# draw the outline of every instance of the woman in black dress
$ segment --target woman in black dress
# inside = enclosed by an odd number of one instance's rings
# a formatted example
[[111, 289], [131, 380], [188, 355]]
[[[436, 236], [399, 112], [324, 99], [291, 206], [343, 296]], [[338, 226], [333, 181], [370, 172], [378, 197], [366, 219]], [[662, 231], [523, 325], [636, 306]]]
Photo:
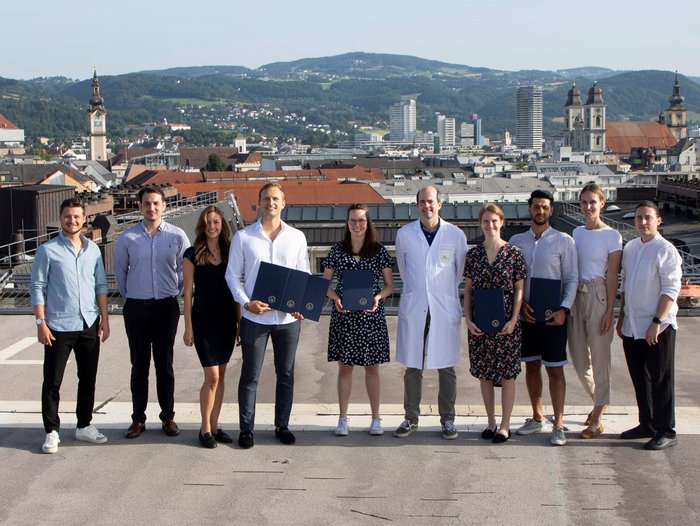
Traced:
[[[365, 384], [370, 402], [372, 417], [369, 432], [373, 435], [383, 434], [379, 412], [380, 389], [379, 364], [389, 362], [389, 340], [383, 302], [393, 291], [392, 267], [394, 262], [384, 247], [376, 241], [377, 235], [366, 205], [354, 204], [349, 207], [344, 237], [343, 241], [332, 246], [324, 263], [324, 277], [330, 280], [337, 274], [338, 284], [335, 290], [329, 287], [328, 296], [334, 302], [329, 331], [328, 361], [338, 361], [339, 366], [337, 383], [340, 416], [335, 434], [339, 436], [347, 435], [349, 430], [347, 414], [352, 388], [353, 367], [357, 365], [365, 367]], [[373, 272], [374, 282], [373, 286], [374, 300], [372, 307], [364, 311], [348, 311], [343, 308], [342, 298], [343, 294], [342, 285], [343, 271], [349, 269], [367, 269]], [[384, 287], [380, 288], [380, 278], [384, 283]]]
[[[468, 252], [465, 267], [464, 313], [469, 334], [468, 342], [471, 374], [480, 380], [482, 397], [488, 417], [488, 424], [481, 437], [499, 443], [507, 441], [511, 436], [510, 421], [515, 395], [515, 380], [521, 369], [521, 330], [519, 318], [526, 272], [525, 260], [519, 249], [503, 240], [500, 234], [505, 218], [502, 209], [494, 204], [486, 204], [479, 213], [479, 220], [484, 236], [484, 243], [476, 246]], [[472, 289], [503, 289], [506, 322], [499, 333], [484, 333], [474, 322], [472, 314]], [[494, 385], [502, 386], [502, 413], [500, 429], [496, 426]], [[474, 304], [474, 309], [478, 309], [479, 305]]]
[[[185, 251], [183, 262], [185, 331], [183, 339], [186, 346], [194, 345], [204, 372], [204, 382], [200, 391], [200, 405], [202, 421], [199, 437], [200, 443], [206, 448], [215, 448], [218, 442], [231, 443], [232, 438], [217, 425], [223, 401], [225, 372], [236, 342], [238, 322], [240, 317], [240, 307], [235, 303], [225, 280], [225, 273], [231, 237], [231, 230], [220, 209], [215, 206], [209, 206], [201, 213], [196, 227], [194, 245]], [[195, 292], [193, 305], [193, 287]]]

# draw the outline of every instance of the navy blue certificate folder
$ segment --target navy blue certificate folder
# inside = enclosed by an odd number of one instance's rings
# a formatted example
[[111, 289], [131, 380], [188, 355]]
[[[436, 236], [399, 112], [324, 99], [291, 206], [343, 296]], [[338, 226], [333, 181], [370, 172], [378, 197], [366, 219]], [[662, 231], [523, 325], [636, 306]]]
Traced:
[[281, 310], [282, 302], [289, 277], [289, 271], [292, 269], [264, 262], [261, 262], [252, 295], [250, 300], [258, 300], [268, 304], [272, 308], [276, 310]]
[[307, 283], [310, 276], [307, 272], [300, 271], [295, 269], [287, 269], [289, 273], [285, 290], [283, 295], [282, 304], [278, 310], [289, 313], [296, 312], [301, 312], [301, 308]]
[[472, 289], [472, 318], [481, 331], [485, 333], [496, 333], [501, 332], [505, 323], [505, 309], [504, 292], [502, 288], [497, 288], [493, 289]]
[[322, 309], [325, 302], [330, 281], [319, 276], [310, 275], [306, 285], [306, 289], [299, 312], [307, 319], [315, 321], [319, 321]]
[[537, 322], [546, 322], [552, 317], [552, 313], [558, 310], [561, 305], [561, 281], [557, 280], [541, 278], [531, 278], [530, 283], [529, 302], [530, 307], [535, 311], [533, 315]]
[[251, 299], [265, 302], [273, 309], [288, 313], [299, 312], [306, 288], [306, 284], [310, 275], [305, 272], [261, 261]]
[[345, 310], [367, 310], [372, 308], [374, 300], [373, 297], [373, 271], [368, 269], [355, 270], [355, 269], [343, 270], [342, 285], [343, 294], [342, 297], [342, 305]]

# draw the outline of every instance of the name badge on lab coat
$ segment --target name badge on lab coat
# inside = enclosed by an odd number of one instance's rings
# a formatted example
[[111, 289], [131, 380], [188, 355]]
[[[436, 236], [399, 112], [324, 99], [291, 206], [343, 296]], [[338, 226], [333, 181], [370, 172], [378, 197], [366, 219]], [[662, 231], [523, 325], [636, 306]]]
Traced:
[[446, 266], [451, 265], [454, 259], [455, 253], [455, 249], [441, 249], [439, 255], [440, 266]]

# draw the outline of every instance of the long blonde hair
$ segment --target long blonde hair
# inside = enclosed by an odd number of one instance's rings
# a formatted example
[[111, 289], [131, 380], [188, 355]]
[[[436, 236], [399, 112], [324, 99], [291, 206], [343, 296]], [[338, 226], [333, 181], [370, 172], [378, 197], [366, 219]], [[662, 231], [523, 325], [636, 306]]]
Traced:
[[214, 213], [220, 217], [222, 226], [221, 232], [219, 236], [219, 244], [222, 260], [226, 261], [227, 259], [232, 235], [230, 227], [223, 215], [223, 213], [216, 205], [210, 205], [204, 209], [200, 215], [195, 231], [194, 251], [195, 253], [195, 264], [204, 266], [212, 255], [208, 248], [206, 234], [207, 222], [207, 218], [210, 213]]

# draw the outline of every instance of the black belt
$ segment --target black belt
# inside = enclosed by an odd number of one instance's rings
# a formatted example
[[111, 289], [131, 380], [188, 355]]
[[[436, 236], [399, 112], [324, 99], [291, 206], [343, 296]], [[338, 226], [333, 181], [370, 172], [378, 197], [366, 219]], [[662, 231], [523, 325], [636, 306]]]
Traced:
[[141, 299], [127, 298], [127, 302], [128, 301], [144, 305], [152, 305], [167, 302], [176, 299], [176, 297], [165, 297], [167, 298], [157, 299], [152, 298], [150, 299]]

